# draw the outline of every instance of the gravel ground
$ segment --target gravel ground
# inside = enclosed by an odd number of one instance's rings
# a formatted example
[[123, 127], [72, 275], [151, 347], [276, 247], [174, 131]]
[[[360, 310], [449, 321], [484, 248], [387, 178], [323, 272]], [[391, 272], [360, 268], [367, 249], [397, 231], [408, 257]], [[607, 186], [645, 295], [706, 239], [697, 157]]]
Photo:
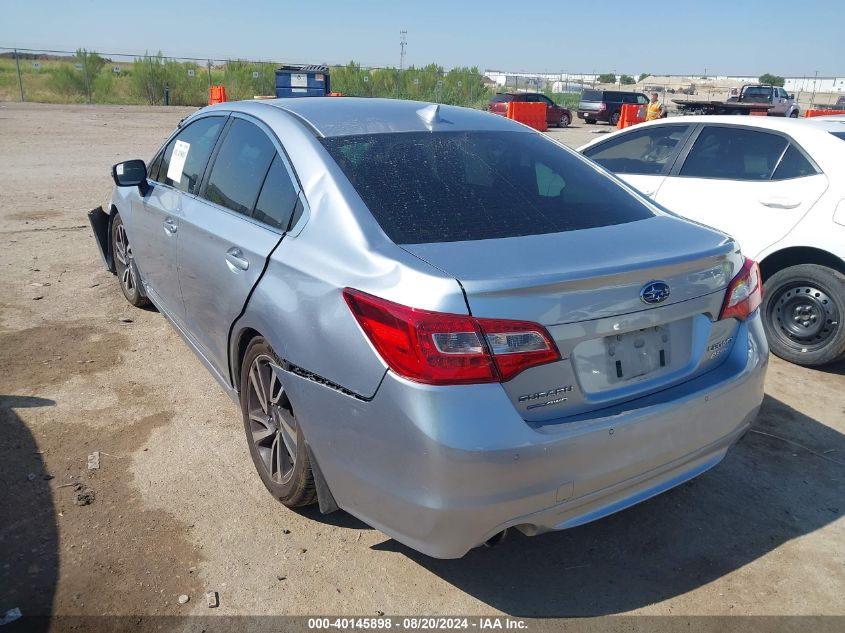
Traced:
[[[594, 524], [529, 539], [518, 534], [496, 549], [475, 550], [461, 560], [441, 561], [421, 556], [342, 512], [323, 517], [314, 511], [292, 512], [271, 499], [252, 470], [238, 410], [157, 311], [132, 309], [123, 299], [115, 279], [103, 269], [84, 213], [104, 201], [110, 188], [109, 167], [122, 158], [149, 157], [177, 122], [192, 111], [186, 108], [53, 106], [0, 103], [0, 535], [0, 613], [17, 606], [26, 614], [206, 614], [205, 591], [218, 591], [222, 614], [507, 614], [523, 616], [618, 614], [845, 614], [845, 364], [813, 371], [772, 359], [763, 409], [754, 427], [718, 467], [682, 487]], [[589, 140], [598, 128], [576, 125], [552, 135], [575, 147]], [[100, 451], [100, 469], [87, 470], [87, 456]]]

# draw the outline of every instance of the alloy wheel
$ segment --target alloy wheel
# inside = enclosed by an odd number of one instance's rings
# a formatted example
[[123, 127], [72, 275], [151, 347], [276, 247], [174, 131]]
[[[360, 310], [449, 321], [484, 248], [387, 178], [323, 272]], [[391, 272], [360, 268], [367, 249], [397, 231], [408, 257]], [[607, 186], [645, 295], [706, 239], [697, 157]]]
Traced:
[[116, 259], [120, 266], [119, 274], [121, 283], [129, 294], [133, 293], [137, 285], [135, 277], [134, 268], [132, 264], [133, 257], [131, 247], [124, 225], [122, 223], [117, 226], [115, 234], [114, 253]]
[[247, 398], [247, 408], [252, 442], [260, 459], [261, 466], [272, 481], [279, 483], [284, 483], [291, 479], [296, 462], [298, 438], [298, 427], [289, 398], [271, 365], [273, 359], [266, 355], [259, 355], [253, 361], [249, 370], [249, 384]]

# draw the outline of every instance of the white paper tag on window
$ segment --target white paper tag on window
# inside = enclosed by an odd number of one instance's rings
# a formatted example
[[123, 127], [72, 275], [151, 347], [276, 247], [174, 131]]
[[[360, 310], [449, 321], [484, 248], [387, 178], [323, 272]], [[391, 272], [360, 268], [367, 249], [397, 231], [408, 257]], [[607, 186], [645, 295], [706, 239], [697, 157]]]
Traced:
[[177, 140], [175, 144], [168, 168], [167, 177], [175, 183], [180, 183], [187, 156], [190, 148], [190, 144], [181, 140]]
[[116, 166], [116, 171], [117, 175], [121, 176], [124, 175], [124, 165], [125, 164], [121, 163]]

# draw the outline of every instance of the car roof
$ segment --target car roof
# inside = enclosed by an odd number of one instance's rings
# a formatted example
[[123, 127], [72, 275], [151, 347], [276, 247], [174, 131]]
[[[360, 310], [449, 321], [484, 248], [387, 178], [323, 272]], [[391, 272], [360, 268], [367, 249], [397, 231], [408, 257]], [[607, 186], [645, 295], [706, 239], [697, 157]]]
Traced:
[[[526, 131], [525, 127], [503, 117], [474, 109], [416, 101], [378, 98], [338, 97], [300, 97], [240, 102], [228, 102], [221, 105], [233, 110], [245, 111], [255, 115], [259, 111], [253, 104], [280, 109], [292, 115], [312, 129], [318, 136], [331, 137], [381, 133], [441, 131]], [[430, 120], [436, 106], [437, 118]]]
[[[715, 124], [756, 128], [783, 132], [797, 139], [801, 137], [817, 136], [820, 131], [832, 131], [828, 128], [823, 128], [821, 122], [815, 122], [812, 118], [797, 119], [782, 117], [743, 116], [727, 115], [698, 115], [673, 117], [640, 123], [634, 126], [620, 130], [602, 138], [595, 139], [580, 147], [579, 151], [603, 142], [617, 135], [633, 129], [641, 130], [651, 126], [659, 126], [676, 124]], [[829, 120], [834, 117], [821, 117]], [[835, 126], [839, 124], [836, 123], [828, 123]], [[834, 126], [833, 130], [840, 129]]]
[[845, 115], [835, 115], [831, 116], [812, 117], [811, 119], [806, 119], [806, 124], [830, 132], [845, 132]]

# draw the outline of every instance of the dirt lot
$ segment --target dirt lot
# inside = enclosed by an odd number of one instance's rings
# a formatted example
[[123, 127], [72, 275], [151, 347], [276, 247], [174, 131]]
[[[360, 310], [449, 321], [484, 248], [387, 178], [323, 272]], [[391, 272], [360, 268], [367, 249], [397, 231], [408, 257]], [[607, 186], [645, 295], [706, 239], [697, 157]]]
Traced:
[[[323, 517], [314, 511], [295, 513], [272, 501], [253, 472], [238, 411], [158, 312], [131, 309], [101, 263], [84, 213], [103, 202], [110, 188], [109, 167], [120, 159], [149, 156], [188, 109], [22, 105], [0, 103], [0, 566], [0, 613], [17, 606], [25, 613], [84, 614], [208, 614], [203, 593], [216, 590], [222, 614], [504, 614], [542, 616], [635, 613], [664, 614], [845, 614], [845, 363], [822, 371], [806, 370], [772, 358], [763, 410], [753, 429], [719, 466], [687, 485], [597, 523], [531, 539], [515, 535], [497, 549], [474, 550], [462, 560], [439, 561], [417, 554], [342, 512]], [[573, 146], [587, 141], [596, 129], [577, 126], [553, 134]], [[91, 505], [75, 505], [77, 481], [96, 493]], [[86, 457], [100, 450], [100, 469], [88, 471]], [[176, 601], [181, 593], [192, 598], [183, 606]]]

